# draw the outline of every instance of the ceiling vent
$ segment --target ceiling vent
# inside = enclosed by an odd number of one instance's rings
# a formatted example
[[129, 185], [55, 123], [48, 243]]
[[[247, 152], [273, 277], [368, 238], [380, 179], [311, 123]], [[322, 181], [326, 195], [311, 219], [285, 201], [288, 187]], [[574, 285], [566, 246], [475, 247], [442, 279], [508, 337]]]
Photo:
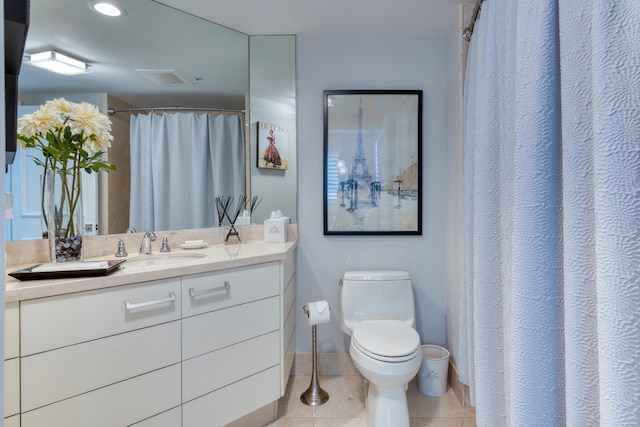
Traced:
[[136, 69], [135, 71], [141, 74], [153, 82], [159, 85], [180, 85], [191, 84], [191, 82], [177, 73], [175, 70], [165, 70], [143, 69]]

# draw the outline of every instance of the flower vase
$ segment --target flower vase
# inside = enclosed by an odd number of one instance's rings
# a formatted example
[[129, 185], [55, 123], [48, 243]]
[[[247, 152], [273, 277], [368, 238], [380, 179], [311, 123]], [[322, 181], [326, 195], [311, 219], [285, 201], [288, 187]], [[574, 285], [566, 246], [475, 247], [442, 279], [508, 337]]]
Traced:
[[43, 218], [47, 227], [49, 243], [51, 262], [57, 263], [83, 260], [83, 220], [81, 187], [79, 170], [69, 170], [65, 171], [47, 171], [44, 185]]

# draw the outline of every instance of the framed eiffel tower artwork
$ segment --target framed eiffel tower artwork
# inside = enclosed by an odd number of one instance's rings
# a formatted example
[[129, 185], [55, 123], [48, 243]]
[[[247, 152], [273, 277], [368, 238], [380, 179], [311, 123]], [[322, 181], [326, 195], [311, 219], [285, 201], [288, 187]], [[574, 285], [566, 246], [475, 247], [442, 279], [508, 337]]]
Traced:
[[422, 90], [324, 90], [324, 235], [422, 235], [422, 204], [421, 195], [422, 173]]

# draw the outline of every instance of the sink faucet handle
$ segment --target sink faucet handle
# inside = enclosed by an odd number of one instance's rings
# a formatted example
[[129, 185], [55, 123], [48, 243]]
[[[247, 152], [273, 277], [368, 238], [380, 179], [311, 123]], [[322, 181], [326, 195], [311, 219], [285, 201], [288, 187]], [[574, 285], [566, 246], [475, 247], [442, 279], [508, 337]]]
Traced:
[[168, 236], [175, 233], [171, 232], [169, 232], [163, 237], [161, 246], [160, 251], [161, 252], [170, 252], [171, 250], [168, 243]]
[[125, 248], [125, 245], [123, 240], [115, 237], [106, 237], [106, 240], [116, 240], [119, 242], [117, 251], [115, 255], [117, 257], [124, 257], [128, 256], [128, 254]]

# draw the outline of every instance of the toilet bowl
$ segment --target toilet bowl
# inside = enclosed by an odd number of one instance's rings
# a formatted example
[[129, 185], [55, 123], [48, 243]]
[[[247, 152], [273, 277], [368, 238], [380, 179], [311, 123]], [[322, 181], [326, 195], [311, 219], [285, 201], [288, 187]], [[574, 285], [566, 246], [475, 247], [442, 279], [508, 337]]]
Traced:
[[341, 298], [342, 330], [351, 336], [349, 352], [355, 366], [368, 383], [365, 400], [367, 427], [409, 427], [409, 417], [406, 390], [408, 384], [419, 371], [422, 361], [420, 338], [414, 327], [414, 304], [412, 287], [408, 273], [396, 271], [346, 272], [342, 282]]
[[[406, 390], [407, 385], [420, 369], [422, 359], [419, 335], [413, 328], [401, 322], [392, 320], [365, 321], [354, 329], [349, 351], [353, 362], [358, 370], [369, 383], [365, 402], [367, 422], [367, 427], [381, 427], [385, 426], [404, 427], [409, 427], [409, 417]], [[374, 335], [378, 329], [380, 334]]]

